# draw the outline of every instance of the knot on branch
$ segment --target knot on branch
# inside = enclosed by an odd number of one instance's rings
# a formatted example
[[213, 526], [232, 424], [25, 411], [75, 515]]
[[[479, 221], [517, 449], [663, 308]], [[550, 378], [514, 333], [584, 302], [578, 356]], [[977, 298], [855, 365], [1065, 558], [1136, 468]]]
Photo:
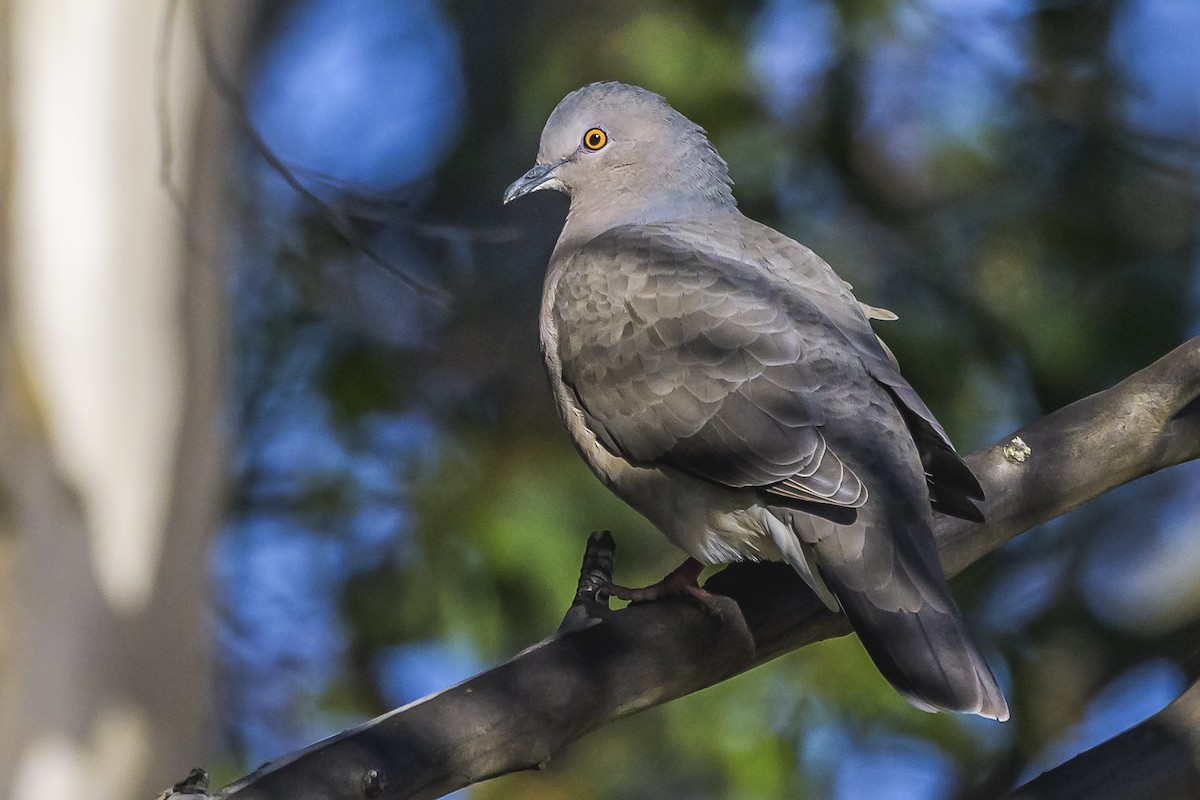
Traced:
[[579, 580], [575, 597], [555, 634], [560, 635], [592, 626], [604, 620], [613, 613], [608, 604], [608, 590], [612, 583], [614, 564], [615, 542], [610, 532], [605, 530], [590, 533], [583, 557]]
[[1019, 436], [1014, 436], [1004, 447], [1002, 452], [1006, 460], [1015, 463], [1024, 463], [1032, 453], [1032, 450], [1026, 442]]
[[204, 768], [193, 768], [184, 780], [173, 785], [170, 789], [163, 792], [158, 796], [157, 800], [209, 800], [213, 797], [208, 792], [210, 781], [209, 775]]

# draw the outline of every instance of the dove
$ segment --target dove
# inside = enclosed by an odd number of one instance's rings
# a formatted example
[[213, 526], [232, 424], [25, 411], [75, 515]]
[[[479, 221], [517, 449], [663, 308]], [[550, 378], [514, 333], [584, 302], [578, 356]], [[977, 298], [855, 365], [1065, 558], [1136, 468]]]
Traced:
[[614, 82], [590, 84], [566, 96], [547, 118], [535, 165], [506, 189], [504, 203], [545, 188], [567, 193], [571, 206], [547, 267], [539, 322], [542, 351], [558, 411], [579, 453], [599, 479], [689, 556], [687, 562], [657, 585], [635, 589], [612, 588], [617, 597], [644, 601], [679, 592], [703, 595], [697, 581], [703, 567], [741, 561], [785, 561], [831, 610], [843, 611], [881, 675], [920, 710], [967, 712], [1002, 721], [1010, 716], [1006, 699], [968, 630], [940, 566], [932, 531], [933, 510], [979, 521], [983, 490], [930, 410], [901, 374], [895, 359], [868, 322], [895, 316], [858, 301], [847, 284], [812, 250], [739, 212], [726, 164], [700, 127], [649, 90]]

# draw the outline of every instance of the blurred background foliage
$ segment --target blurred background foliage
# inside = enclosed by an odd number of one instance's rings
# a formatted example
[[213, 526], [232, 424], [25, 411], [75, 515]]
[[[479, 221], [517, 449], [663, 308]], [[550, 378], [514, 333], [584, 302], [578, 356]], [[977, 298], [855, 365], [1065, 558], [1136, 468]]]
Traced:
[[[322, 211], [288, 187], [247, 139], [231, 164], [228, 201], [238, 208], [230, 287], [236, 443], [232, 504], [213, 551], [224, 737], [232, 773], [471, 675], [551, 633], [570, 600], [586, 533], [609, 527], [619, 541], [618, 578], [627, 584], [656, 580], [682, 556], [606, 492], [579, 461], [554, 414], [537, 347], [536, 320], [543, 269], [566, 209], [565, 198], [545, 192], [508, 209], [498, 202], [504, 187], [532, 163], [542, 122], [565, 92], [594, 80], [616, 79], [650, 87], [705, 127], [729, 163], [742, 210], [815, 248], [870, 302], [900, 314], [879, 329], [964, 453], [1056, 408], [1114, 383], [1200, 330], [1197, 251], [1200, 210], [1200, 9], [1192, 0], [773, 0], [735, 4], [710, 0], [509, 0], [299, 0], [272, 3], [255, 26], [255, 56], [243, 78], [248, 120], [314, 196], [354, 223], [358, 241], [340, 238]], [[1128, 486], [1018, 540], [959, 577], [955, 588], [1014, 704], [1010, 724], [915, 712], [880, 679], [853, 638], [812, 646], [710, 690], [613, 725], [567, 748], [543, 773], [507, 777], [462, 793], [475, 798], [966, 798], [990, 796], [1151, 714], [1179, 693], [1183, 678], [1164, 656], [1200, 614], [1200, 470], [1192, 465]], [[397, 272], [446, 288], [448, 304], [414, 291]]]

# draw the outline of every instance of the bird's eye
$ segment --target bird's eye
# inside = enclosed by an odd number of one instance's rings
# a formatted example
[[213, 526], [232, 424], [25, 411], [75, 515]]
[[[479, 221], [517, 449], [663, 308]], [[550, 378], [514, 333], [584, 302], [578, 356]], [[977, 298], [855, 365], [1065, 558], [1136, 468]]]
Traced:
[[592, 128], [587, 131], [583, 138], [583, 145], [589, 150], [596, 151], [602, 148], [607, 144], [608, 138], [606, 132], [599, 128]]

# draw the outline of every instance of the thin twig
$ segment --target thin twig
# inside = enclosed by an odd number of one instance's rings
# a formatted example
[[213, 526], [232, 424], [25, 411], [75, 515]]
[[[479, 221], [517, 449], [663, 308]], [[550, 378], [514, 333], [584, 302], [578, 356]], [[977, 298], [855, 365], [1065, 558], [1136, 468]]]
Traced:
[[284, 180], [295, 192], [315, 207], [320, 214], [345, 240], [353, 245], [370, 260], [422, 296], [443, 306], [448, 304], [452, 297], [445, 289], [426, 282], [404, 271], [379, 254], [363, 237], [348, 218], [308, 189], [289, 167], [271, 148], [249, 119], [244, 100], [239, 89], [222, 71], [207, 19], [206, 3], [202, 0], [194, 3], [196, 24], [199, 34], [204, 68], [215, 93], [229, 104], [246, 135], [260, 155]]

